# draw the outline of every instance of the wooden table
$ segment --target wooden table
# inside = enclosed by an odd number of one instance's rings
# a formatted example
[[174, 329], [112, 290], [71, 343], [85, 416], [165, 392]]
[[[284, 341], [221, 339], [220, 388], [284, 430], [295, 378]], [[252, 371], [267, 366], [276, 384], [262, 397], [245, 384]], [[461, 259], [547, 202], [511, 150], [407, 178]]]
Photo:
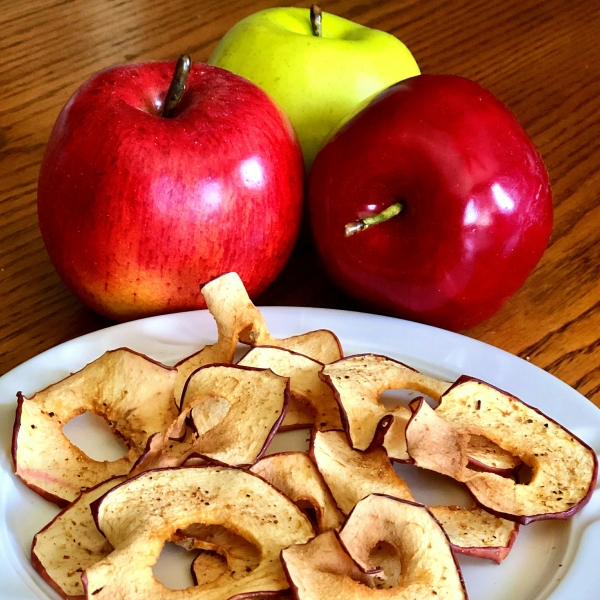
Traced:
[[[323, 9], [399, 36], [410, 48], [424, 72], [455, 73], [474, 79], [504, 101], [517, 115], [541, 152], [551, 177], [555, 201], [555, 225], [550, 247], [524, 287], [493, 319], [464, 333], [520, 356], [558, 376], [600, 406], [600, 124], [600, 54], [597, 46], [600, 27], [600, 9], [597, 0], [465, 0], [452, 2], [415, 0], [368, 2], [361, 0], [331, 0]], [[0, 0], [0, 174], [0, 374], [55, 344], [111, 324], [82, 305], [64, 286], [51, 264], [40, 236], [36, 215], [36, 185], [40, 162], [54, 119], [73, 91], [95, 71], [124, 62], [174, 58], [186, 51], [197, 61], [205, 61], [220, 38], [236, 21], [257, 10], [278, 4], [274, 1], [210, 0], [192, 3], [182, 0], [145, 2], [100, 0]], [[281, 275], [257, 301], [258, 305], [301, 305], [350, 309], [358, 307], [330, 284], [309, 241], [301, 241]]]

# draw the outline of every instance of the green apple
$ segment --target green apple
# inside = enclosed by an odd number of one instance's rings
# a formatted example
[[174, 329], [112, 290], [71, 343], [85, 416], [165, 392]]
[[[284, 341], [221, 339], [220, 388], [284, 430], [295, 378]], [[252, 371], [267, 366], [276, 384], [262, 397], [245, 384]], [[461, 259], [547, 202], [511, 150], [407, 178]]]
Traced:
[[310, 10], [298, 8], [272, 8], [250, 15], [231, 28], [212, 53], [208, 63], [227, 69], [252, 81], [268, 93], [287, 114], [299, 137], [308, 171], [327, 134], [360, 102], [396, 82], [420, 74], [419, 67], [407, 47], [394, 36], [385, 32], [368, 28], [329, 13], [322, 13], [321, 35], [313, 31]]

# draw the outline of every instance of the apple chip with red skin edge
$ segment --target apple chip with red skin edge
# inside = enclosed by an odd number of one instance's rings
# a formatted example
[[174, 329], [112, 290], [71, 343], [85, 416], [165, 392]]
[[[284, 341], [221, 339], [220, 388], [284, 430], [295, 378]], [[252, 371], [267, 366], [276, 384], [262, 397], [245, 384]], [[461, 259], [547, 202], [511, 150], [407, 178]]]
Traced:
[[[325, 532], [304, 546], [293, 546], [283, 551], [281, 557], [295, 597], [300, 600], [329, 599], [361, 600], [383, 598], [398, 600], [410, 600], [433, 597], [448, 600], [466, 600], [467, 596], [462, 576], [446, 535], [439, 524], [425, 506], [382, 495], [371, 495], [358, 503], [348, 518], [338, 538], [334, 532]], [[397, 585], [386, 590], [376, 589], [386, 577], [380, 565], [373, 563], [373, 552], [382, 541], [394, 547], [400, 564]]]
[[[331, 432], [315, 432], [311, 441], [310, 455], [326, 482], [339, 508], [347, 516], [359, 501], [373, 493], [383, 494], [405, 500], [414, 501], [412, 494], [406, 483], [395, 471], [383, 447], [373, 446], [365, 451], [354, 450], [349, 445], [343, 432], [329, 431]], [[445, 530], [455, 552], [500, 563], [509, 553], [517, 536], [519, 527], [516, 523], [493, 516], [479, 508], [464, 508], [452, 506], [437, 506], [429, 508]], [[386, 558], [385, 547], [380, 556]]]
[[61, 511], [53, 520], [34, 536], [31, 551], [32, 565], [42, 578], [66, 600], [80, 600], [85, 598], [81, 575], [86, 569], [110, 554], [113, 549], [104, 536], [98, 531], [90, 509], [90, 504], [114, 487], [124, 481], [124, 477], [118, 477], [102, 483], [81, 494], [76, 500]]
[[520, 524], [495, 516], [480, 508], [467, 508], [455, 506], [430, 506], [429, 509], [440, 524], [450, 539], [453, 550], [457, 553], [478, 558], [490, 560], [499, 564], [508, 556], [517, 538]]
[[315, 511], [318, 533], [331, 529], [339, 529], [344, 519], [321, 475], [306, 453], [300, 452], [285, 452], [268, 456], [263, 458], [250, 468], [250, 472], [262, 477], [287, 496], [302, 509], [310, 508]]
[[[192, 457], [198, 457], [212, 463], [236, 466], [251, 465], [264, 453], [284, 418], [289, 398], [289, 379], [278, 375], [269, 370], [242, 366], [217, 364], [200, 367], [188, 379], [183, 393], [181, 413], [168, 429], [150, 439], [143, 454], [131, 470], [131, 477], [149, 469], [181, 466]], [[193, 432], [186, 429], [187, 421], [191, 422]]]
[[[278, 375], [290, 378], [290, 405], [280, 430], [299, 428], [308, 428], [314, 426], [321, 430], [338, 429], [342, 427], [338, 405], [333, 395], [331, 387], [320, 379], [319, 374], [323, 370], [324, 364], [308, 357], [286, 349], [266, 346], [262, 346], [251, 349], [237, 364], [259, 368], [268, 368]], [[292, 406], [296, 409], [292, 412]]]
[[520, 457], [533, 471], [530, 483], [521, 484], [493, 473], [477, 472], [468, 469], [463, 479], [478, 504], [493, 514], [525, 524], [541, 519], [565, 519], [575, 514], [591, 499], [597, 477], [598, 458], [590, 447], [549, 417], [513, 396], [477, 379], [462, 376], [443, 396], [435, 412], [443, 419], [472, 434], [485, 436], [507, 451]]
[[[240, 469], [207, 466], [168, 469], [148, 471], [118, 486], [91, 505], [99, 529], [115, 549], [109, 556], [87, 569], [83, 577], [87, 597], [97, 600], [120, 598], [215, 600], [265, 595], [289, 588], [278, 557], [280, 550], [293, 544], [304, 543], [315, 535], [307, 518], [296, 505], [264, 480]], [[179, 539], [180, 532], [197, 523], [207, 525], [220, 525], [255, 545], [259, 550], [261, 560], [257, 567], [237, 579], [225, 573], [212, 582], [182, 590], [169, 590], [155, 579], [152, 570], [166, 541]]]
[[[13, 433], [12, 451], [16, 474], [25, 484], [46, 499], [63, 506], [76, 499], [81, 492], [113, 477], [126, 474], [144, 450], [148, 438], [156, 432], [163, 431], [178, 414], [174, 399], [174, 384], [176, 371], [129, 349], [122, 348], [106, 353], [79, 371], [28, 398], [18, 395], [17, 413]], [[125, 456], [115, 461], [95, 461], [69, 441], [63, 432], [64, 424], [87, 410], [107, 420], [113, 432], [125, 442], [129, 449]]]
[[340, 533], [340, 540], [348, 553], [363, 571], [370, 572], [379, 568], [372, 560], [372, 551], [381, 541], [390, 544], [396, 551], [401, 568], [397, 587], [390, 589], [390, 598], [408, 599], [433, 597], [451, 599], [466, 599], [467, 595], [460, 568], [452, 551], [448, 537], [437, 520], [425, 506], [385, 495], [373, 494], [357, 503]]
[[380, 421], [389, 414], [394, 415], [394, 422], [386, 435], [385, 446], [390, 458], [401, 460], [409, 460], [403, 433], [405, 425], [412, 414], [407, 408], [400, 406], [390, 411], [380, 401], [380, 395], [385, 391], [391, 389], [409, 389], [418, 391], [438, 400], [443, 392], [447, 390], [451, 384], [423, 375], [417, 371], [399, 362], [384, 356], [366, 354], [348, 357], [325, 366], [320, 377], [332, 387], [339, 406], [343, 424], [353, 447], [362, 450], [368, 448], [372, 441]]
[[[380, 395], [385, 391], [391, 389], [411, 389], [425, 394], [438, 402], [441, 395], [453, 384], [423, 375], [410, 367], [385, 356], [367, 354], [348, 357], [324, 367], [321, 378], [332, 386], [339, 405], [344, 428], [353, 447], [363, 451], [369, 446], [380, 423], [387, 415], [395, 417], [385, 436], [384, 445], [391, 460], [402, 462], [413, 462], [407, 451], [405, 430], [412, 413], [409, 409], [401, 406], [388, 410], [380, 400]], [[472, 449], [474, 457], [473, 466], [482, 470], [489, 470], [503, 474], [509, 474], [520, 461], [491, 441], [483, 445], [476, 438], [472, 448], [468, 449], [469, 457]]]
[[199, 369], [187, 380], [182, 401], [182, 412], [189, 415], [196, 436], [192, 444], [192, 452], [222, 464], [231, 465], [249, 465], [254, 463], [265, 451], [284, 418], [289, 396], [289, 378], [280, 376], [267, 369], [228, 365], [210, 365]]

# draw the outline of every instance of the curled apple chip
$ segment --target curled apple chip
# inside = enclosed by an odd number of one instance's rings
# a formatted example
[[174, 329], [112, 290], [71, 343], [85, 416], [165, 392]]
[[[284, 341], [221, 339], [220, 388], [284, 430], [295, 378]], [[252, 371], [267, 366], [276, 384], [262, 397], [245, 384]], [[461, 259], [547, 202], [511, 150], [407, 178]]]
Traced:
[[[218, 323], [230, 323], [231, 330], [236, 332], [240, 342], [253, 346], [274, 346], [284, 348], [304, 355], [325, 364], [338, 360], [343, 356], [341, 345], [336, 335], [328, 330], [318, 330], [282, 339], [275, 338], [269, 333], [263, 316], [250, 299], [239, 276], [235, 273], [227, 273], [215, 279], [201, 290], [208, 302], [212, 302], [211, 312]], [[218, 299], [227, 297], [227, 306], [220, 310]], [[228, 333], [223, 329], [223, 337]]]
[[[243, 470], [223, 467], [189, 467], [148, 471], [114, 488], [92, 505], [97, 525], [114, 549], [110, 555], [86, 570], [83, 580], [88, 598], [99, 600], [121, 598], [217, 600], [263, 594], [287, 589], [288, 585], [279, 560], [280, 550], [293, 544], [304, 543], [313, 537], [314, 533], [309, 521], [296, 505], [265, 481]], [[212, 581], [182, 590], [169, 590], [155, 579], [152, 570], [166, 541], [181, 541], [181, 533], [196, 524], [212, 526], [220, 525], [258, 547], [260, 562], [248, 572], [231, 574], [231, 568]]]
[[395, 549], [397, 559], [401, 566], [397, 587], [392, 589], [401, 591], [399, 596], [390, 593], [390, 597], [404, 599], [438, 597], [452, 599], [466, 599], [467, 595], [460, 569], [452, 551], [448, 537], [436, 519], [425, 506], [408, 501], [377, 494], [373, 494], [362, 500], [355, 506], [340, 534], [340, 539], [346, 550], [363, 571], [368, 572], [380, 568], [373, 560], [372, 551], [383, 541]]
[[[281, 557], [295, 597], [301, 600], [339, 598], [355, 600], [385, 598], [397, 600], [413, 600], [417, 598], [443, 598], [447, 600], [466, 600], [467, 596], [463, 580], [446, 535], [439, 524], [426, 507], [411, 502], [382, 495], [371, 495], [357, 503], [337, 539], [334, 532], [325, 532], [304, 546], [294, 546], [283, 551]], [[378, 562], [377, 548], [382, 546], [382, 541], [386, 546], [386, 561], [393, 570], [394, 585], [385, 590], [377, 589], [389, 576]]]
[[192, 444], [192, 452], [226, 465], [252, 465], [263, 453], [283, 420], [288, 402], [289, 388], [289, 379], [278, 375], [267, 369], [228, 365], [210, 365], [199, 369], [187, 380], [182, 400], [183, 404], [182, 413], [188, 414], [196, 434]]
[[61, 511], [53, 520], [34, 536], [31, 552], [32, 564], [36, 571], [66, 600], [83, 599], [85, 596], [81, 576], [86, 569], [107, 556], [113, 549], [104, 536], [98, 531], [90, 509], [90, 504], [124, 480], [123, 476], [102, 483], [80, 495], [76, 500]]
[[466, 508], [455, 506], [433, 506], [428, 508], [439, 522], [451, 541], [453, 550], [458, 553], [479, 558], [491, 560], [499, 564], [505, 559], [511, 550], [519, 532], [519, 524], [508, 520], [497, 517], [480, 508]]
[[[174, 400], [175, 370], [130, 350], [123, 348], [108, 352], [79, 371], [28, 398], [19, 395], [13, 435], [13, 459], [17, 476], [28, 486], [45, 498], [63, 506], [76, 499], [81, 492], [113, 477], [126, 474], [143, 451], [150, 435], [165, 429], [178, 413]], [[86, 411], [99, 415], [107, 421], [113, 432], [123, 440], [130, 449], [125, 456], [115, 461], [97, 461], [89, 457], [64, 435], [63, 428], [67, 422]]]
[[298, 452], [286, 452], [268, 456], [260, 460], [250, 468], [251, 472], [263, 478], [287, 496], [302, 509], [314, 510], [318, 533], [331, 529], [339, 529], [344, 519], [321, 475], [306, 453]]
[[350, 447], [344, 433], [340, 431], [331, 431], [327, 432], [316, 432], [312, 437], [310, 453], [331, 492], [337, 505], [344, 514], [348, 515], [359, 501], [373, 493], [380, 493], [408, 500], [414, 500], [409, 487], [395, 471], [387, 456], [385, 449], [381, 447], [373, 447], [364, 451], [355, 450]]
[[380, 402], [380, 395], [385, 391], [391, 389], [411, 389], [425, 394], [436, 400], [450, 387], [449, 383], [426, 376], [399, 362], [384, 356], [366, 354], [348, 357], [328, 365], [323, 369], [321, 377], [332, 387], [339, 405], [344, 427], [354, 448], [365, 450], [371, 444], [381, 420], [388, 415], [394, 415], [394, 421], [387, 433], [384, 444], [390, 458], [409, 461], [404, 434], [405, 427], [411, 415], [411, 410], [402, 406], [389, 410]]
[[275, 347], [262, 346], [254, 348], [239, 361], [237, 365], [261, 368], [268, 368], [278, 375], [290, 378], [290, 406], [281, 427], [282, 430], [315, 426], [319, 429], [325, 430], [341, 428], [341, 423], [339, 409], [331, 388], [319, 378], [319, 374], [324, 367], [323, 363], [289, 350]]
[[406, 437], [408, 453], [413, 460], [415, 465], [449, 476], [459, 481], [464, 481], [469, 460], [467, 452], [469, 437], [468, 433], [459, 429], [452, 423], [447, 421], [440, 417], [438, 412], [433, 410], [421, 397], [410, 404], [413, 413], [406, 427]]
[[[478, 380], [463, 376], [443, 396], [435, 414], [440, 419], [457, 427], [457, 438], [465, 434], [484, 436], [511, 454], [519, 457], [532, 471], [531, 482], [519, 484], [512, 479], [488, 472], [478, 472], [468, 468], [456, 478], [465, 482], [478, 504], [493, 514], [524, 524], [540, 519], [567, 518], [573, 515], [589, 501], [597, 478], [597, 457], [592, 449], [564, 428], [538, 410], [527, 405], [515, 397]], [[424, 448], [415, 448], [422, 455], [421, 465], [455, 461], [459, 459], [431, 455], [426, 458]]]

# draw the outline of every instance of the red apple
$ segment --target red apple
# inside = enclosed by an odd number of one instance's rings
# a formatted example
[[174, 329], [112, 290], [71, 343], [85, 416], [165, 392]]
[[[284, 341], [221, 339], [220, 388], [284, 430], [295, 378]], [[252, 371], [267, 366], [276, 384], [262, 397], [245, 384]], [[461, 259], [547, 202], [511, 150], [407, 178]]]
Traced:
[[299, 230], [303, 190], [303, 165], [300, 147], [287, 118], [257, 86], [224, 70], [201, 64], [193, 65], [183, 96], [171, 119], [162, 117], [163, 104], [174, 72], [174, 62], [157, 62], [117, 67], [95, 75], [76, 92], [60, 114], [52, 132], [42, 164], [38, 189], [38, 210], [41, 232], [53, 264], [69, 288], [84, 302], [103, 315], [118, 320], [205, 307], [198, 286], [224, 272], [237, 271], [251, 296], [256, 296], [273, 280], [288, 259]]
[[[337, 132], [319, 153], [310, 176], [309, 197], [311, 221], [317, 248], [332, 279], [348, 293], [379, 311], [454, 330], [469, 328], [490, 317], [518, 290], [545, 251], [552, 227], [552, 198], [547, 172], [539, 155], [525, 131], [505, 105], [475, 83], [461, 77], [446, 75], [421, 75], [396, 84], [377, 96]], [[345, 238], [345, 226], [382, 211], [398, 203], [402, 211], [395, 217]]]

